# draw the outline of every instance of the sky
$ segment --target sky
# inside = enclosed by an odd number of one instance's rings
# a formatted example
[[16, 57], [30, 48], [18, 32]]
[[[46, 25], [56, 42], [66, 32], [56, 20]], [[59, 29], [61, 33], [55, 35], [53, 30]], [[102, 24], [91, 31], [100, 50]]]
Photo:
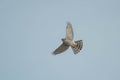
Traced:
[[[120, 0], [0, 0], [0, 80], [120, 80], [120, 22]], [[52, 55], [52, 52], [62, 43], [61, 38], [65, 38], [66, 24], [67, 22], [71, 22], [74, 32], [74, 40], [83, 40], [83, 48], [79, 54], [75, 55], [74, 54], [71, 48], [61, 54], [57, 55]]]

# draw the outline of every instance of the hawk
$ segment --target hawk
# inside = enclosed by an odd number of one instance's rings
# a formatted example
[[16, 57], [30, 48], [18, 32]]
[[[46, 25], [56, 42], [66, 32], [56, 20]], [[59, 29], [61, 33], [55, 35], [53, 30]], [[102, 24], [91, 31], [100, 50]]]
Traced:
[[52, 53], [55, 55], [59, 54], [65, 51], [70, 47], [71, 47], [75, 55], [76, 54], [79, 52], [80, 52], [81, 48], [82, 50], [83, 45], [83, 41], [82, 40], [74, 41], [73, 40], [74, 35], [72, 25], [69, 21], [67, 24], [66, 31], [66, 37], [60, 40], [62, 40], [62, 44]]

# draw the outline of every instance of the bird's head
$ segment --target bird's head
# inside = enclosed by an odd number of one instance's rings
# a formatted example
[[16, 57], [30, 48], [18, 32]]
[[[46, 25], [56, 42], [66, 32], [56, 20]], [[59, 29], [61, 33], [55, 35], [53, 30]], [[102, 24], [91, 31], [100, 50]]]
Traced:
[[60, 39], [63, 41], [65, 41], [65, 38]]

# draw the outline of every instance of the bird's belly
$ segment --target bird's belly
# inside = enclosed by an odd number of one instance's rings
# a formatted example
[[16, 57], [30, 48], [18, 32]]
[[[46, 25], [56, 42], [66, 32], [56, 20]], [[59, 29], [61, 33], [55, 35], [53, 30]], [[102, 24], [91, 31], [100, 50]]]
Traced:
[[72, 46], [74, 43], [70, 40], [65, 40], [64, 43], [70, 46]]

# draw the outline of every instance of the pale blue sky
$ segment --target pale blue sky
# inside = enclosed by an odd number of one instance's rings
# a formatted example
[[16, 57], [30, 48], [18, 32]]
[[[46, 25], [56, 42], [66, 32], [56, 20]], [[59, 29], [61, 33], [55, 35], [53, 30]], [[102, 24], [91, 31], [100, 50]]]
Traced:
[[[0, 80], [120, 80], [120, 0], [0, 0]], [[74, 55], [70, 48], [62, 54], [55, 56], [51, 54], [61, 43], [61, 38], [65, 38], [66, 24], [68, 21], [72, 23], [74, 31], [75, 37], [74, 35], [74, 40], [82, 39], [84, 43], [83, 49], [80, 54]]]

